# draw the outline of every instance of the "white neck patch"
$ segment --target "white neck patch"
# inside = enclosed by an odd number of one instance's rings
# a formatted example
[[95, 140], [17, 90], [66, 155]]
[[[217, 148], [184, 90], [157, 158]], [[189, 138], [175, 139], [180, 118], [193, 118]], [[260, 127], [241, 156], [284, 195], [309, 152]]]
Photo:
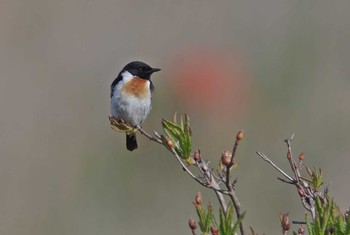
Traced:
[[123, 79], [124, 82], [128, 82], [129, 81], [133, 78], [135, 77], [130, 73], [131, 72], [126, 71], [121, 74], [121, 75]]

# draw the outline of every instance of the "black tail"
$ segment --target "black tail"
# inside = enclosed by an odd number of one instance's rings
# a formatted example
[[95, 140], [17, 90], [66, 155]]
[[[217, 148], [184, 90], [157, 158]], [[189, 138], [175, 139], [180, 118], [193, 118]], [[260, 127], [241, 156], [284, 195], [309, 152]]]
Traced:
[[136, 135], [134, 134], [130, 134], [128, 135], [127, 133], [126, 138], [126, 146], [129, 151], [133, 151], [133, 150], [137, 149], [138, 146], [137, 145]]

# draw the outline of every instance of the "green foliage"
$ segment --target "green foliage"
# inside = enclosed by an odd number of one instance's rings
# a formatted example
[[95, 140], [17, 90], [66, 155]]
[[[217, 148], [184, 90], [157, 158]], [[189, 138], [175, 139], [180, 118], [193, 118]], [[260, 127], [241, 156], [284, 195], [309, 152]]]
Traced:
[[346, 222], [344, 233], [344, 235], [350, 235], [350, 216], [348, 216]]
[[190, 120], [188, 115], [186, 113], [184, 116], [180, 116], [180, 123], [177, 123], [176, 112], [174, 115], [173, 121], [171, 121], [164, 119], [162, 120], [162, 124], [164, 132], [174, 145], [174, 148], [178, 155], [184, 160], [189, 161], [191, 153], [192, 153], [192, 135], [190, 127]]
[[135, 128], [126, 123], [122, 120], [118, 120], [113, 117], [109, 117], [110, 122], [112, 126], [112, 129], [118, 132], [134, 133], [136, 132]]
[[243, 213], [241, 217], [236, 221], [234, 221], [234, 209], [231, 203], [228, 205], [226, 215], [220, 207], [219, 214], [219, 221], [220, 223], [218, 227], [217, 223], [213, 214], [213, 210], [211, 204], [208, 205], [207, 209], [206, 209], [200, 204], [198, 204], [194, 203], [199, 220], [199, 226], [203, 234], [209, 234], [211, 226], [217, 227], [219, 228], [220, 234], [221, 235], [233, 235], [238, 233], [239, 227], [243, 220], [245, 215], [245, 213]]
[[212, 207], [209, 203], [208, 208], [208, 209], [203, 208], [201, 204], [195, 204], [196, 209], [198, 217], [199, 217], [199, 224], [201, 231], [205, 234], [209, 234], [210, 228], [212, 224], [216, 224], [213, 213], [213, 211]]
[[310, 221], [310, 219], [307, 213], [305, 218], [309, 235], [329, 235], [333, 234], [338, 235], [350, 235], [349, 217], [347, 221], [346, 221], [338, 206], [334, 202], [333, 200], [326, 196], [325, 198], [316, 197], [315, 203], [316, 205], [316, 215], [312, 224]]
[[311, 178], [310, 182], [312, 186], [315, 190], [319, 190], [323, 184], [323, 173], [321, 169], [319, 167], [318, 171], [315, 169], [312, 170], [307, 167], [306, 168], [306, 169]]
[[313, 230], [312, 225], [310, 221], [310, 219], [307, 213], [305, 213], [305, 221], [307, 226], [308, 232], [309, 235], [313, 235]]
[[[303, 184], [297, 184], [299, 194], [304, 203], [308, 204], [308, 209], [312, 207], [312, 219], [307, 212], [305, 218], [306, 225], [309, 235], [350, 235], [350, 220], [349, 211], [344, 215], [334, 201], [327, 194], [328, 190], [324, 190], [323, 194], [320, 190], [323, 185], [323, 173], [321, 169], [311, 169], [305, 166], [307, 172], [310, 178], [299, 177]], [[158, 143], [163, 143], [163, 145], [173, 152], [175, 151], [178, 157], [190, 164], [194, 164], [194, 160], [191, 156], [192, 152], [192, 136], [189, 117], [185, 114], [179, 117], [181, 121], [177, 122], [177, 115], [175, 113], [172, 121], [164, 119], [162, 121], [162, 125], [165, 135], [159, 136], [157, 133], [155, 137], [143, 132], [139, 127], [132, 126], [119, 119], [109, 117], [112, 128], [116, 131], [128, 133], [134, 133], [138, 131], [145, 135], [152, 140]], [[199, 227], [204, 235], [214, 234], [227, 235], [233, 235], [238, 234], [240, 226], [245, 215], [245, 211], [235, 222], [234, 215], [234, 207], [230, 202], [225, 213], [220, 207], [219, 214], [219, 226], [216, 222], [211, 204], [209, 204], [205, 209], [202, 205], [201, 198], [198, 198], [194, 204], [199, 218]], [[301, 155], [298, 166], [294, 161], [292, 169], [298, 175], [304, 159], [304, 155]], [[244, 137], [240, 131], [237, 135], [235, 144]], [[293, 234], [304, 234], [304, 229], [302, 225], [303, 232], [293, 232]], [[257, 234], [251, 227], [251, 235]], [[235, 168], [238, 164], [234, 163], [230, 170]], [[221, 160], [221, 167], [228, 166], [222, 164], [223, 160]], [[191, 228], [194, 232], [195, 224]], [[288, 232], [289, 228], [284, 230]]]
[[238, 231], [240, 223], [241, 223], [245, 215], [245, 211], [240, 217], [239, 220], [237, 220], [234, 224], [233, 221], [233, 215], [234, 209], [231, 203], [230, 203], [227, 208], [226, 216], [224, 213], [222, 209], [220, 208], [219, 214], [220, 216], [220, 227], [219, 225], [221, 235], [234, 235]]

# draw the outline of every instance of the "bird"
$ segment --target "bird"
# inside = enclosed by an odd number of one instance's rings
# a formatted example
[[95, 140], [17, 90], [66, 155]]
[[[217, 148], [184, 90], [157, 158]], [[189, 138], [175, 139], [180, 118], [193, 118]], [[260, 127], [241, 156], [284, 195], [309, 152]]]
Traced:
[[[122, 120], [134, 127], [138, 127], [147, 117], [150, 112], [152, 105], [151, 101], [154, 90], [154, 86], [151, 80], [151, 76], [153, 73], [162, 70], [159, 68], [153, 68], [141, 61], [134, 61], [125, 65], [111, 85], [111, 113], [114, 118], [118, 120]], [[126, 133], [126, 148], [130, 151], [137, 149], [136, 133]]]

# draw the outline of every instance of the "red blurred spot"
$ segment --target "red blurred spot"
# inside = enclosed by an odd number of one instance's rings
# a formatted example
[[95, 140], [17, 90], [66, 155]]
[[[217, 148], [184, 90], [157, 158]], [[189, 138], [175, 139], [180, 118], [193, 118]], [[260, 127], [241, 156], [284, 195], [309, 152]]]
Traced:
[[172, 84], [175, 84], [172, 88], [176, 96], [183, 103], [188, 106], [187, 109], [196, 110], [200, 112], [222, 112], [222, 114], [235, 114], [238, 112], [244, 112], [247, 101], [248, 93], [247, 88], [248, 78], [240, 61], [235, 58], [233, 54], [215, 52], [211, 52], [206, 49], [203, 50], [187, 51], [178, 56], [172, 64], [173, 67], [172, 72]]

